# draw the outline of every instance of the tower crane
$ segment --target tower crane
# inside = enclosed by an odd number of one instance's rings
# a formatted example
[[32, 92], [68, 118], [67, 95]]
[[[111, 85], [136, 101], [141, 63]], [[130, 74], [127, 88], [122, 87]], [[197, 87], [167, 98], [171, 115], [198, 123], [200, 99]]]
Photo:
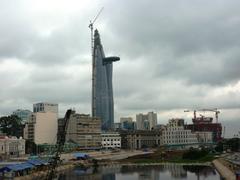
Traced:
[[93, 20], [90, 20], [90, 23], [88, 27], [90, 28], [91, 32], [91, 43], [92, 57], [93, 55], [93, 50], [94, 46], [93, 48], [94, 43], [93, 34], [93, 26], [95, 22], [101, 13], [103, 11], [104, 7], [102, 7], [96, 16], [95, 16]]
[[[189, 112], [193, 111], [194, 115], [194, 118], [192, 119], [196, 120], [196, 112], [199, 111], [204, 111], [202, 112], [208, 111], [215, 112], [216, 123], [218, 123], [218, 115], [220, 112], [217, 108], [209, 109], [205, 108], [203, 109], [189, 110], [184, 110], [184, 112]], [[202, 115], [201, 117], [203, 117]]]
[[200, 109], [197, 111], [208, 111], [215, 112], [216, 123], [218, 123], [218, 114], [221, 112], [216, 108], [212, 108], [214, 109]]
[[184, 110], [184, 112], [189, 112], [193, 111], [194, 115], [194, 121], [196, 118], [196, 111], [198, 110]]
[[95, 99], [94, 101], [95, 93], [95, 89], [96, 83], [95, 85], [96, 71], [96, 65], [94, 61], [94, 43], [93, 30], [93, 26], [97, 19], [103, 10], [104, 8], [103, 6], [93, 20], [90, 20], [90, 23], [88, 27], [90, 28], [91, 32], [91, 46], [92, 62], [92, 117], [93, 115], [94, 117], [96, 108], [94, 103]]

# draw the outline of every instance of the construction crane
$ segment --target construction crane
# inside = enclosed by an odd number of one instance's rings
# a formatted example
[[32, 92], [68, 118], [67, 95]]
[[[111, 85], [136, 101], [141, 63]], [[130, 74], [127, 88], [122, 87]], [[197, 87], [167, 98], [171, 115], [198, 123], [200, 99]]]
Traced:
[[194, 119], [196, 119], [196, 110], [184, 110], [184, 112], [189, 112], [193, 111], [194, 115]]
[[93, 20], [90, 20], [90, 23], [88, 27], [90, 28], [91, 32], [91, 46], [92, 62], [92, 98], [93, 96], [92, 101], [92, 116], [94, 116], [94, 113], [96, 108], [94, 104], [94, 99], [93, 99], [95, 96], [95, 86], [96, 70], [96, 66], [94, 60], [94, 44], [93, 29], [94, 29], [93, 26], [97, 19], [103, 10], [104, 8], [103, 6]]
[[[194, 118], [192, 119], [196, 120], [197, 116], [196, 118], [196, 112], [199, 111], [204, 111], [202, 112], [208, 111], [215, 112], [216, 122], [217, 124], [218, 122], [218, 115], [220, 112], [217, 108], [209, 109], [204, 109], [206, 108], [202, 109], [190, 110], [184, 110], [184, 112], [189, 112], [193, 111], [194, 115]], [[200, 116], [203, 117], [203, 115]]]
[[216, 108], [212, 108], [214, 109], [200, 109], [197, 111], [205, 111], [203, 112], [208, 111], [215, 112], [216, 123], [218, 123], [218, 114], [221, 112]]
[[91, 32], [91, 47], [92, 55], [93, 57], [93, 52], [94, 46], [93, 48], [94, 44], [93, 31], [93, 26], [95, 22], [103, 10], [104, 8], [103, 6], [93, 20], [90, 20], [90, 23], [88, 27], [90, 28]]
[[63, 120], [63, 125], [61, 129], [61, 130], [58, 131], [57, 138], [56, 148], [54, 154], [53, 158], [51, 159], [47, 175], [46, 180], [53, 180], [56, 175], [56, 168], [60, 161], [60, 156], [63, 151], [63, 149], [65, 142], [67, 130], [68, 124], [72, 111], [71, 109], [68, 109]]

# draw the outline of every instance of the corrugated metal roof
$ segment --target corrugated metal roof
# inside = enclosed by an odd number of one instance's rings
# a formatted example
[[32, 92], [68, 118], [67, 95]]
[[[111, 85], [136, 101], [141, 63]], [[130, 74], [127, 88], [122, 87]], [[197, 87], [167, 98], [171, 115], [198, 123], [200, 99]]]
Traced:
[[27, 169], [32, 169], [34, 166], [33, 165], [26, 162], [24, 163], [18, 164], [14, 164], [6, 166], [0, 169], [0, 172], [7, 171], [19, 171]]
[[73, 156], [75, 156], [77, 158], [89, 158], [89, 155], [84, 153], [74, 153]]

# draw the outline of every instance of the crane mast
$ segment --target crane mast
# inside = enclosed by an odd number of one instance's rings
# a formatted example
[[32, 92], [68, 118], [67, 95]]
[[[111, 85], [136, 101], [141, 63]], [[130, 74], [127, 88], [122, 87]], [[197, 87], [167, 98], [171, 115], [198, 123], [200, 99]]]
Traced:
[[91, 34], [91, 47], [92, 63], [92, 116], [95, 116], [96, 109], [95, 105], [94, 101], [95, 103], [95, 89], [96, 83], [95, 85], [96, 73], [96, 67], [94, 59], [94, 44], [93, 29], [94, 29], [93, 26], [97, 19], [103, 10], [104, 8], [103, 6], [93, 20], [90, 20], [90, 23], [88, 27], [90, 28]]
[[54, 153], [54, 157], [51, 160], [50, 165], [48, 171], [46, 180], [53, 180], [56, 175], [56, 168], [60, 160], [60, 156], [63, 151], [64, 144], [65, 144], [67, 129], [69, 121], [72, 111], [71, 109], [68, 109], [63, 120], [63, 125], [61, 129], [61, 130], [58, 131], [57, 138], [57, 145], [56, 149]]

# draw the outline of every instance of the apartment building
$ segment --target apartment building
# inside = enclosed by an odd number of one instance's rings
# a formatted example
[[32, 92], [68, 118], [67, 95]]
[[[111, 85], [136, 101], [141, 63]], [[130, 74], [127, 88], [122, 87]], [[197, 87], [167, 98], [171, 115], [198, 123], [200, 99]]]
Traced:
[[[92, 117], [88, 114], [79, 114], [74, 111], [72, 111], [72, 113], [70, 117], [68, 126], [67, 128], [66, 141], [74, 142], [74, 143], [78, 144], [78, 147], [84, 149], [100, 149], [102, 140], [101, 135], [101, 120], [98, 118]], [[58, 123], [62, 124], [63, 119], [58, 121], [60, 122]]]
[[195, 147], [198, 142], [196, 135], [196, 134], [191, 132], [191, 130], [185, 129], [184, 126], [184, 119], [170, 119], [168, 123], [162, 130], [162, 145], [175, 147], [182, 148]]
[[102, 140], [101, 145], [102, 143], [102, 148], [109, 149], [121, 148], [121, 137], [119, 133], [117, 132], [103, 132], [101, 135]]
[[27, 139], [38, 144], [55, 144], [57, 139], [58, 121], [58, 106], [57, 104], [49, 103], [38, 103], [33, 105], [33, 113], [30, 117], [28, 121], [26, 123], [24, 130], [24, 139]]

